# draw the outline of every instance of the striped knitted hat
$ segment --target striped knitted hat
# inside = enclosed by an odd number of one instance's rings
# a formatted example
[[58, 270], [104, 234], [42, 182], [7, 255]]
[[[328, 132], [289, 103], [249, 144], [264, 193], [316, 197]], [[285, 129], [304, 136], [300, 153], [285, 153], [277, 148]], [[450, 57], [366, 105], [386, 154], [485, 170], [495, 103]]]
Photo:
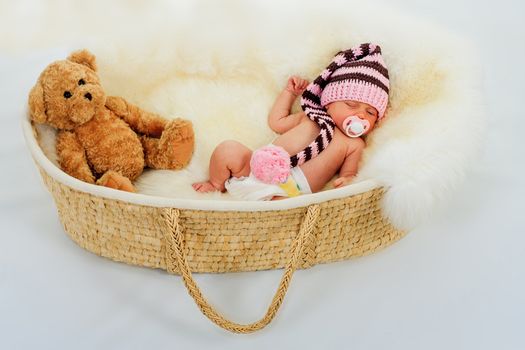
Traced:
[[327, 148], [332, 139], [336, 125], [327, 112], [325, 106], [332, 102], [347, 100], [353, 100], [366, 103], [376, 108], [379, 114], [377, 119], [381, 119], [384, 115], [388, 101], [389, 85], [389, 75], [381, 54], [381, 48], [376, 44], [365, 43], [340, 52], [334, 57], [329, 65], [307, 88], [302, 94], [301, 105], [307, 116], [318, 124], [321, 129], [315, 140], [302, 151], [290, 158], [292, 167], [300, 165], [316, 156]]

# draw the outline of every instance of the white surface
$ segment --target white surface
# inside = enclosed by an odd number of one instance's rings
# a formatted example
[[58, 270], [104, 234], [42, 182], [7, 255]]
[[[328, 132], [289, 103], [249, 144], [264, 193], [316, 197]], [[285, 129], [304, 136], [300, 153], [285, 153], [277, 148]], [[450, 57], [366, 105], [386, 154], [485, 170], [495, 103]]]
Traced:
[[[182, 116], [192, 121], [196, 135], [195, 151], [189, 164], [181, 171], [145, 171], [135, 182], [139, 193], [173, 198], [218, 200], [231, 198], [230, 193], [196, 193], [190, 184], [208, 178], [207, 170], [213, 149], [223, 140], [234, 139], [253, 149], [269, 143], [276, 136], [267, 125], [267, 113], [280, 89], [292, 72], [313, 79], [339, 49], [367, 41], [380, 42], [389, 69], [392, 89], [389, 115], [369, 137], [355, 183], [372, 179], [388, 187], [382, 203], [383, 212], [392, 223], [402, 228], [412, 228], [426, 221], [465, 178], [465, 174], [484, 139], [485, 107], [481, 94], [481, 65], [471, 43], [417, 17], [404, 14], [394, 8], [363, 3], [359, 0], [324, 0], [321, 7], [318, 1], [289, 0], [285, 2], [261, 0], [231, 0], [224, 12], [224, 3], [211, 0], [180, 0], [176, 1], [153, 0], [148, 7], [122, 0], [91, 0], [88, 8], [78, 1], [65, 10], [63, 0], [39, 7], [39, 22], [52, 23], [25, 40], [23, 35], [35, 27], [34, 21], [13, 36], [1, 38], [2, 45], [13, 48], [25, 48], [31, 53], [36, 45], [51, 47], [57, 38], [69, 44], [70, 50], [86, 46], [96, 54], [102, 85], [107, 93], [122, 96], [142, 107], [167, 117]], [[327, 192], [276, 203], [228, 203], [247, 207], [278, 207], [331, 194]], [[113, 27], [97, 25], [110, 23], [119, 12], [119, 28], [134, 28], [139, 21], [149, 32], [138, 34], [130, 30], [117, 37]], [[50, 159], [56, 159], [54, 132], [41, 133], [41, 143]], [[26, 20], [19, 12], [0, 23], [0, 27]], [[66, 57], [68, 52], [58, 55], [54, 52], [38, 66]], [[371, 27], [368, 15], [373, 12], [377, 25]], [[77, 17], [78, 25], [70, 26], [67, 19]], [[205, 23], [200, 31], [193, 31], [196, 23]], [[86, 19], [93, 17], [98, 20], [89, 27]], [[353, 184], [332, 194], [352, 190]], [[64, 32], [78, 39], [67, 40]], [[317, 23], [307, 27], [302, 23]], [[90, 45], [83, 43], [89, 37]], [[202, 202], [211, 205], [219, 203]]]
[[[41, 68], [10, 54], [0, 53], [0, 114], [4, 132], [0, 144], [2, 170], [0, 181], [0, 349], [90, 349], [193, 348], [256, 349], [279, 348], [428, 349], [524, 349], [522, 332], [525, 309], [525, 221], [520, 212], [525, 189], [522, 178], [524, 167], [522, 156], [525, 117], [521, 104], [525, 74], [522, 62], [525, 57], [525, 31], [522, 20], [523, 6], [516, 1], [501, 1], [491, 5], [475, 2], [395, 0], [397, 4], [408, 11], [427, 16], [472, 38], [486, 55], [483, 59], [491, 127], [484, 156], [470, 174], [470, 178], [447, 208], [392, 247], [371, 256], [297, 272], [283, 306], [273, 323], [261, 332], [245, 336], [231, 334], [216, 327], [203, 316], [187, 294], [180, 278], [159, 271], [118, 264], [91, 254], [78, 247], [63, 233], [50, 196], [44, 189], [24, 143], [18, 118], [25, 103], [28, 90]], [[263, 315], [283, 271], [266, 272], [195, 276], [209, 300], [228, 316], [239, 322], [251, 322]]]

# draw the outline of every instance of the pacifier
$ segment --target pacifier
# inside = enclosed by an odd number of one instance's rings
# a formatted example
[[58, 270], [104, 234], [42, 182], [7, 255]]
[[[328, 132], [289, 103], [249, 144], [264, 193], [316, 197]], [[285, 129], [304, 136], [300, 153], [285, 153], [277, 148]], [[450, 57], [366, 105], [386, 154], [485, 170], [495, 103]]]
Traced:
[[343, 129], [348, 136], [354, 138], [359, 137], [365, 133], [370, 127], [370, 123], [366, 120], [361, 119], [357, 116], [349, 116], [344, 120], [342, 125]]

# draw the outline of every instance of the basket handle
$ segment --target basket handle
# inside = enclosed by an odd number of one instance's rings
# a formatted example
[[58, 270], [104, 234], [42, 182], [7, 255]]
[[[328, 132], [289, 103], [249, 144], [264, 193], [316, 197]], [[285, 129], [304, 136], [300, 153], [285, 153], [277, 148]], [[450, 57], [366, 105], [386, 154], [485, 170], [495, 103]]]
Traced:
[[165, 209], [165, 218], [169, 229], [171, 233], [169, 236], [171, 241], [167, 248], [171, 257], [174, 257], [186, 287], [190, 295], [194, 300], [204, 315], [213, 322], [222, 328], [235, 333], [249, 333], [254, 332], [263, 328], [270, 323], [281, 306], [293, 275], [297, 267], [297, 261], [302, 254], [303, 248], [308, 237], [312, 233], [320, 211], [319, 205], [310, 205], [308, 209], [297, 236], [292, 243], [290, 250], [290, 258], [285, 267], [285, 270], [280, 282], [278, 288], [266, 313], [260, 320], [253, 323], [244, 325], [233, 322], [227, 319], [215, 310], [204, 297], [192, 276], [188, 262], [184, 250], [184, 237], [179, 222], [180, 212], [178, 209], [170, 208]]

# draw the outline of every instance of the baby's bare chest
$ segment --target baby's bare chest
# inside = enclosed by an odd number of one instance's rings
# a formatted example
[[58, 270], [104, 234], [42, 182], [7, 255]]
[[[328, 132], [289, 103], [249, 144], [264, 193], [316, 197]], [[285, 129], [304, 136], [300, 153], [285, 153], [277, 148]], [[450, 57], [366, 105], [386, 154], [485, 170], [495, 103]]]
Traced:
[[[279, 136], [272, 142], [274, 145], [283, 147], [290, 155], [296, 154], [304, 149], [319, 135], [320, 129], [316, 123], [305, 117], [303, 121], [296, 126], [285, 133]], [[343, 157], [346, 152], [348, 146], [347, 137], [344, 135], [336, 128], [334, 132], [334, 135], [332, 140], [328, 146], [318, 157], [324, 154], [324, 156], [337, 157], [341, 152]]]
[[320, 131], [319, 127], [316, 123], [312, 121], [305, 117], [299, 124], [276, 138], [272, 143], [275, 145], [283, 147], [290, 155], [296, 154], [302, 150], [312, 142], [316, 138]]
[[[337, 127], [334, 132], [333, 138], [327, 148], [318, 155], [300, 166], [308, 181], [312, 191], [317, 192], [339, 171], [346, 157], [349, 147], [351, 147], [349, 138], [344, 135]], [[281, 146], [291, 155], [297, 154], [310, 144], [319, 134], [320, 130], [319, 126], [311, 120], [307, 119], [292, 129], [276, 138], [273, 142], [274, 145]]]

